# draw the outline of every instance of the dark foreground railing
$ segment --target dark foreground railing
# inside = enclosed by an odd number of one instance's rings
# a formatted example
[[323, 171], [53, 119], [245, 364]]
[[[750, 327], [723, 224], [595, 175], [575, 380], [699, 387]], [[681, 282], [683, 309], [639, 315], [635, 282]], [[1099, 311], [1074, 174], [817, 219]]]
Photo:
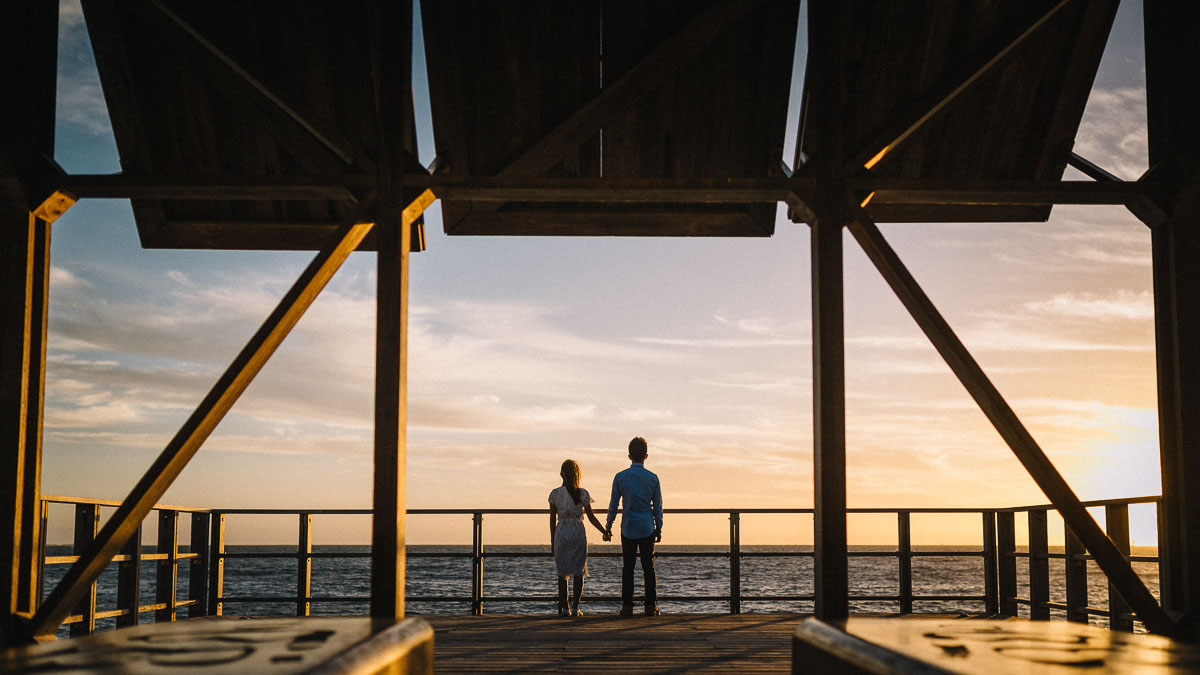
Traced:
[[[95, 582], [89, 596], [65, 622], [72, 636], [95, 632], [97, 619], [116, 618], [116, 626], [137, 625], [145, 613], [154, 612], [155, 621], [175, 621], [178, 610], [186, 608], [188, 617], [222, 615], [226, 603], [294, 603], [296, 616], [309, 616], [313, 603], [370, 601], [368, 596], [313, 595], [312, 568], [314, 559], [366, 558], [366, 551], [330, 552], [313, 551], [313, 515], [371, 515], [367, 509], [243, 509], [209, 510], [159, 506], [151, 517], [158, 521], [157, 543], [152, 553], [144, 552], [140, 532], [113, 562], [117, 571], [116, 608], [98, 612]], [[1065, 610], [1069, 621], [1087, 622], [1090, 616], [1107, 616], [1112, 629], [1131, 630], [1134, 618], [1110, 586], [1107, 609], [1090, 607], [1087, 584], [1087, 554], [1068, 528], [1064, 553], [1049, 552], [1047, 516], [1052, 507], [1041, 505], [995, 509], [951, 508], [849, 508], [849, 514], [895, 514], [898, 546], [895, 551], [849, 551], [850, 557], [892, 557], [898, 560], [898, 585], [896, 594], [850, 596], [851, 601], [891, 602], [900, 614], [914, 613], [914, 604], [929, 601], [965, 601], [981, 603], [986, 614], [1017, 616], [1019, 606], [1027, 606], [1031, 620], [1049, 619], [1051, 610]], [[729, 613], [740, 614], [743, 602], [813, 602], [813, 594], [743, 595], [741, 560], [770, 557], [812, 558], [812, 551], [746, 551], [741, 544], [741, 522], [744, 515], [814, 514], [811, 508], [795, 509], [667, 509], [668, 514], [725, 514], [729, 520], [729, 546], [713, 550], [656, 552], [656, 557], [724, 558], [729, 561], [729, 593], [720, 595], [661, 595], [662, 602], [728, 602]], [[469, 603], [473, 614], [482, 614], [486, 602], [553, 601], [553, 595], [485, 595], [483, 579], [487, 559], [549, 557], [547, 552], [487, 550], [482, 542], [485, 515], [547, 515], [544, 509], [410, 509], [408, 516], [447, 515], [471, 516], [473, 541], [469, 552], [408, 551], [409, 558], [470, 558], [472, 583], [470, 596], [406, 596], [409, 602]], [[226, 560], [273, 558], [297, 561], [294, 596], [226, 596], [223, 589]], [[298, 544], [294, 552], [226, 551], [225, 539], [226, 519], [250, 515], [296, 516], [298, 523]], [[921, 595], [914, 593], [913, 559], [924, 557], [973, 557], [982, 558], [981, 594]], [[912, 547], [912, 516], [916, 514], [978, 514], [981, 519], [981, 547], [961, 550], [917, 551]], [[50, 504], [73, 504], [75, 519], [73, 555], [46, 557], [44, 540], [42, 556], [45, 566], [68, 565], [96, 534], [101, 507], [116, 507], [118, 502], [47, 496], [42, 501], [43, 534]], [[1158, 496], [1089, 502], [1084, 506], [1104, 508], [1107, 533], [1127, 556], [1130, 549], [1128, 508], [1130, 504], [1158, 503]], [[1065, 559], [1065, 602], [1050, 602], [1050, 559]], [[144, 604], [140, 594], [145, 563], [154, 566], [154, 602]], [[1028, 542], [1025, 552], [1016, 547], [1017, 513], [1027, 516]], [[1018, 596], [1018, 559], [1027, 559], [1029, 598]], [[179, 517], [191, 519], [188, 552], [179, 552]], [[188, 583], [181, 596], [178, 584], [180, 566], [186, 563]], [[1158, 562], [1155, 556], [1132, 556], [1132, 562]], [[595, 551], [592, 557], [618, 557], [618, 552]], [[619, 597], [597, 596], [591, 600], [618, 601]]]

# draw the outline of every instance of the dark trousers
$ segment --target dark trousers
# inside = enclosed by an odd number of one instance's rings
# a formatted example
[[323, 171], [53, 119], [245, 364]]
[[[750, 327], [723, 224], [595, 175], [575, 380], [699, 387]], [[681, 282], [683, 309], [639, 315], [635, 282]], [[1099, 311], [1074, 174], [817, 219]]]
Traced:
[[653, 557], [654, 549], [654, 535], [643, 538], [633, 539], [621, 536], [623, 558], [622, 581], [622, 600], [624, 605], [633, 605], [633, 585], [635, 561], [640, 557], [642, 566], [645, 591], [645, 603], [649, 605], [657, 603], [656, 580]]

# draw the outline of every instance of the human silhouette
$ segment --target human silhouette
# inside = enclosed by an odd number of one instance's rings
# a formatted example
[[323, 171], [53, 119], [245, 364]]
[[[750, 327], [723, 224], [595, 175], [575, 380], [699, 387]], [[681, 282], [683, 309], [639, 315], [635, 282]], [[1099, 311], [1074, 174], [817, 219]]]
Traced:
[[660, 542], [663, 519], [661, 488], [657, 475], [643, 468], [648, 454], [648, 445], [643, 437], [634, 437], [628, 445], [628, 456], [632, 463], [630, 467], [618, 473], [614, 478], [608, 510], [605, 532], [611, 536], [611, 526], [616, 516], [620, 502], [624, 502], [621, 526], [621, 538], [623, 559], [621, 616], [631, 616], [633, 612], [633, 577], [636, 561], [640, 557], [642, 567], [645, 593], [645, 614], [656, 617], [660, 612], [657, 606], [656, 575], [654, 567], [654, 544]]
[[[591, 507], [592, 499], [587, 491], [580, 487], [581, 469], [574, 460], [566, 459], [561, 466], [560, 474], [564, 483], [549, 494], [550, 533], [558, 583], [558, 611], [560, 616], [581, 616], [578, 608], [587, 571], [587, 548], [586, 531], [582, 521], [584, 514], [603, 535], [603, 541], [609, 541], [612, 537], [595, 516]], [[574, 577], [573, 591], [569, 608], [567, 598], [567, 577]]]

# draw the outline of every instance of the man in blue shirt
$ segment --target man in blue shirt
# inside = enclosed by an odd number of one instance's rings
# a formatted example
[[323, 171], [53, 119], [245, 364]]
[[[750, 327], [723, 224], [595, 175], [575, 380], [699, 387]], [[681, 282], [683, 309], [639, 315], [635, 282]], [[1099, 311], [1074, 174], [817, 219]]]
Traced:
[[646, 441], [640, 437], [634, 437], [629, 444], [627, 453], [633, 465], [614, 476], [605, 532], [611, 536], [611, 526], [616, 516], [620, 501], [625, 500], [621, 526], [621, 537], [623, 557], [622, 590], [623, 605], [620, 614], [627, 617], [633, 615], [633, 577], [636, 560], [640, 556], [645, 588], [645, 613], [651, 617], [661, 614], [657, 608], [656, 579], [653, 558], [654, 543], [660, 542], [663, 517], [661, 490], [658, 477], [643, 466], [648, 450]]

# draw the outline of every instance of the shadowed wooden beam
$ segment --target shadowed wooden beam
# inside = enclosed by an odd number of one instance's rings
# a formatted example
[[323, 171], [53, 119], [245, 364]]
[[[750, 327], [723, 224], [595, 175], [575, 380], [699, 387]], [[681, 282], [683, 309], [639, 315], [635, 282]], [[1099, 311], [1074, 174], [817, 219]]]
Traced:
[[[761, 4], [763, 0], [717, 0], [688, 24], [661, 44], [640, 62], [603, 89], [568, 118], [544, 136], [498, 173], [499, 176], [537, 175], [554, 166], [567, 153], [575, 150], [590, 138], [612, 118], [625, 114], [639, 99], [648, 94], [727, 32], [729, 28]], [[487, 212], [500, 208], [500, 203], [488, 203], [475, 208]]]
[[24, 3], [0, 3], [0, 115], [0, 268], [0, 647], [18, 643], [37, 600], [38, 547], [41, 523], [39, 507], [47, 297], [52, 212], [42, 211], [44, 219], [35, 214], [43, 198], [41, 181], [46, 157], [54, 156], [58, 17], [58, 0], [38, 0]]
[[859, 210], [849, 226], [850, 231], [931, 342], [1040, 488], [1059, 512], [1067, 525], [1084, 544], [1101, 569], [1133, 610], [1152, 632], [1167, 635], [1174, 633], [1174, 623], [1146, 587], [1127, 560], [1102, 530], [961, 342], [866, 214]]
[[254, 77], [234, 60], [219, 49], [188, 23], [158, 0], [142, 0], [129, 3], [129, 7], [163, 28], [179, 39], [180, 44], [194, 47], [200, 69], [215, 80], [217, 85], [228, 91], [235, 92], [258, 104], [278, 123], [296, 125], [307, 135], [348, 164], [353, 164], [368, 172], [375, 170], [375, 162], [351, 141], [321, 121], [317, 115], [293, 102], [286, 101], [269, 87]]
[[[805, 195], [811, 195], [817, 184], [813, 178], [766, 177], [719, 179], [525, 177], [477, 177], [405, 173], [404, 184], [409, 191], [432, 189], [439, 199], [481, 201], [669, 203], [741, 203], [751, 201], [802, 202]], [[323, 199], [348, 200], [376, 183], [376, 176], [368, 173], [278, 176], [146, 175], [118, 174], [76, 174], [61, 177], [57, 188], [78, 198], [258, 200], [263, 199]], [[923, 180], [896, 178], [876, 178], [869, 175], [847, 181], [848, 190], [861, 198], [874, 191], [873, 204], [1029, 205], [1060, 204], [1125, 205], [1141, 200], [1157, 186], [1152, 175], [1139, 182], [984, 180]]]
[[413, 112], [406, 95], [411, 71], [412, 2], [377, 0], [371, 4], [375, 22], [369, 36], [374, 71], [376, 125], [378, 129], [378, 166], [379, 204], [377, 222], [377, 272], [373, 470], [370, 616], [380, 618], [399, 618], [405, 615], [406, 529], [407, 340], [409, 255], [412, 244], [412, 225], [435, 199], [427, 188], [412, 204], [404, 205], [404, 167], [401, 160], [405, 145], [404, 131]]
[[131, 535], [135, 533], [143, 520], [254, 378], [336, 271], [372, 228], [372, 223], [361, 223], [366, 207], [375, 201], [372, 194], [339, 231], [327, 248], [317, 255], [170, 442], [80, 557], [69, 569], [35, 614], [30, 627], [32, 636], [40, 638], [50, 637]]
[[870, 169], [917, 130], [944, 111], [954, 100], [969, 90], [987, 75], [1016, 56], [1023, 45], [1046, 25], [1065, 7], [1076, 0], [1060, 0], [1057, 4], [982, 63], [970, 65], [961, 72], [947, 78], [932, 89], [933, 93], [926, 97], [907, 115], [896, 116], [901, 120], [865, 144], [862, 150], [850, 157], [845, 169], [850, 175], [863, 168]]

